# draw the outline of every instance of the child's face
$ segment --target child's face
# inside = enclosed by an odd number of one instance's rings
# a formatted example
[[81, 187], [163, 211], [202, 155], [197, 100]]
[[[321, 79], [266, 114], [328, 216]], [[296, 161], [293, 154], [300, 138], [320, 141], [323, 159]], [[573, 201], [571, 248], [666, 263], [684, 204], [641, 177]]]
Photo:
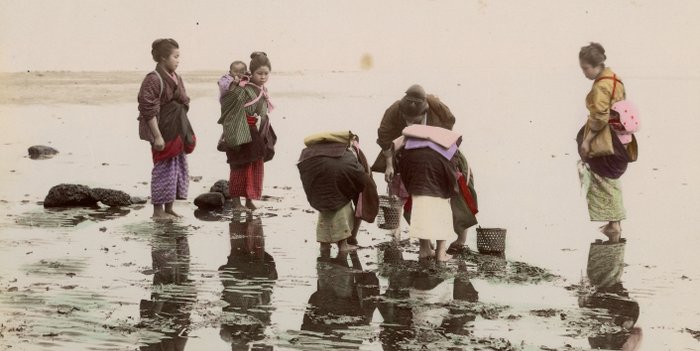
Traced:
[[163, 65], [168, 71], [173, 72], [176, 70], [179, 64], [179, 49], [173, 49], [168, 57], [162, 59], [162, 63]]
[[238, 65], [234, 65], [230, 70], [230, 75], [234, 77], [238, 77], [242, 76], [246, 73], [245, 70], [246, 70], [244, 65], [236, 64]]

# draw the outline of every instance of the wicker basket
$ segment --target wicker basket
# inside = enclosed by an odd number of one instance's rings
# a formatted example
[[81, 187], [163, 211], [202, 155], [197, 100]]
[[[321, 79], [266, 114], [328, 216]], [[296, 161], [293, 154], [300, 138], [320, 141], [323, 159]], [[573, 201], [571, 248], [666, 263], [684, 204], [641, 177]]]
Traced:
[[380, 210], [377, 216], [377, 224], [379, 228], [386, 229], [394, 229], [398, 228], [400, 223], [401, 203], [400, 199], [396, 196], [384, 195], [379, 195], [379, 208]]
[[487, 253], [491, 254], [496, 253], [501, 253], [505, 251], [506, 235], [506, 229], [500, 228], [483, 228], [479, 227], [477, 230], [477, 248], [480, 253]]

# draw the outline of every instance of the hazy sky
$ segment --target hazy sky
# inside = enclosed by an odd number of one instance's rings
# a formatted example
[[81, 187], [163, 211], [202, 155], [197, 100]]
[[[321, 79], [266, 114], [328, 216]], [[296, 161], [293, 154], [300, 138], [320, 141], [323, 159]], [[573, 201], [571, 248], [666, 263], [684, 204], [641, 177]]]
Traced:
[[252, 50], [267, 51], [276, 70], [359, 70], [362, 55], [371, 55], [374, 69], [407, 71], [424, 69], [441, 71], [507, 67], [562, 66], [575, 62], [578, 49], [589, 41], [600, 41], [626, 70], [678, 76], [700, 76], [700, 1], [560, 1], [459, 0], [455, 1], [357, 1], [223, 1], [61, 0], [0, 0], [0, 71], [45, 70], [151, 70], [150, 43], [157, 37], [174, 37], [181, 45], [181, 70], [223, 70], [234, 59], [247, 59]]

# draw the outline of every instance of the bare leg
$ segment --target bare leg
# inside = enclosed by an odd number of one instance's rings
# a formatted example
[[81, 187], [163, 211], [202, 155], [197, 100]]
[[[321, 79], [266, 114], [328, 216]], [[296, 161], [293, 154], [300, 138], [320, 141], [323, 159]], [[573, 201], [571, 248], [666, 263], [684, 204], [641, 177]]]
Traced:
[[245, 207], [251, 210], [252, 211], [256, 210], [257, 208], [253, 203], [251, 199], [247, 198], [246, 199]]
[[331, 243], [320, 243], [320, 254], [322, 258], [330, 258]]
[[346, 239], [344, 239], [342, 240], [337, 242], [339, 252], [345, 252], [355, 250], [358, 248], [357, 246], [348, 244]]
[[357, 240], [357, 236], [362, 220], [361, 218], [355, 217], [354, 220], [353, 227], [351, 233], [351, 237], [347, 238], [346, 240], [348, 244], [352, 245], [356, 245], [358, 244]]
[[467, 238], [468, 233], [468, 229], [469, 228], [465, 229], [460, 233], [459, 234], [456, 240], [451, 243], [451, 245], [457, 245], [461, 246], [465, 245]]
[[446, 241], [444, 240], [437, 240], [436, 259], [440, 262], [445, 262], [453, 258], [451, 255], [446, 254]]
[[419, 240], [420, 245], [419, 254], [419, 259], [422, 258], [426, 258], [433, 257], [435, 256], [435, 252], [432, 248], [432, 244], [430, 240], [422, 239]]
[[232, 209], [235, 211], [245, 211], [245, 207], [241, 204], [241, 202], [240, 198], [236, 196], [237, 197], [232, 197], [232, 205], [233, 203]]
[[153, 212], [152, 218], [155, 219], [164, 219], [171, 218], [171, 216], [166, 213], [164, 209], [163, 205], [158, 205], [154, 204], [153, 207], [154, 211]]
[[609, 238], [610, 242], [614, 242], [615, 243], [620, 241], [621, 233], [621, 225], [620, 221], [610, 221], [608, 224], [600, 228], [602, 233], [606, 235]]
[[182, 216], [173, 211], [173, 202], [169, 202], [171, 203], [166, 203], [164, 206], [164, 212], [168, 214], [179, 218], [182, 217]]

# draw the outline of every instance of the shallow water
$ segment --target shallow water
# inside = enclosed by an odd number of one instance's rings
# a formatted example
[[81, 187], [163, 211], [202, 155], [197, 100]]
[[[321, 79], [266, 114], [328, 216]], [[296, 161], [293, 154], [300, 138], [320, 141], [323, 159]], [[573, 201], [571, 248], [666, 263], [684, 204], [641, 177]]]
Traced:
[[[0, 132], [0, 214], [0, 349], [96, 350], [175, 349], [357, 349], [361, 350], [437, 348], [471, 349], [590, 349], [596, 335], [615, 339], [621, 331], [610, 321], [611, 311], [578, 307], [590, 243], [600, 236], [586, 217], [584, 198], [579, 197], [571, 137], [578, 123], [572, 118], [562, 120], [547, 116], [515, 119], [512, 132], [499, 122], [520, 115], [538, 116], [534, 103], [511, 95], [521, 107], [495, 111], [479, 99], [466, 103], [459, 97], [472, 83], [440, 93], [459, 119], [456, 129], [466, 135], [463, 147], [476, 172], [481, 225], [508, 228], [507, 261], [471, 255], [442, 268], [419, 265], [415, 246], [404, 242], [393, 246], [394, 236], [372, 224], [363, 225], [358, 253], [338, 260], [318, 260], [314, 214], [306, 202], [294, 164], [305, 135], [321, 130], [349, 128], [359, 134], [369, 158], [378, 151], [372, 142], [380, 115], [405, 84], [397, 82], [349, 93], [366, 76], [358, 73], [320, 73], [277, 78], [270, 91], [279, 93], [273, 122], [280, 138], [276, 158], [267, 165], [264, 192], [268, 197], [254, 218], [241, 218], [227, 211], [212, 213], [197, 212], [189, 200], [175, 204], [184, 218], [172, 223], [152, 223], [149, 207], [47, 210], [38, 205], [52, 185], [66, 182], [120, 189], [142, 197], [149, 194], [150, 160], [144, 144], [136, 141], [135, 104], [127, 103], [102, 105], [0, 106], [0, 114], [9, 127]], [[623, 178], [629, 220], [624, 223], [626, 246], [623, 285], [639, 306], [638, 326], [643, 330], [643, 350], [700, 349], [691, 331], [699, 330], [700, 309], [695, 296], [700, 287], [695, 250], [700, 242], [695, 232], [699, 203], [698, 180], [697, 154], [679, 146], [677, 138], [689, 138], [698, 120], [681, 119], [674, 133], [663, 130], [651, 116], [640, 139], [643, 156]], [[228, 174], [223, 155], [215, 151], [218, 102], [213, 98], [194, 99], [190, 114], [200, 142], [190, 160], [190, 175], [203, 177], [190, 183], [190, 200]], [[61, 152], [52, 159], [34, 160], [25, 157], [28, 145], [49, 144]], [[635, 83], [641, 100], [652, 93], [638, 79]], [[682, 81], [689, 95], [698, 90], [698, 82]], [[678, 113], [697, 112], [698, 107], [672, 106]], [[556, 276], [544, 278], [534, 267], [540, 267]], [[474, 231], [470, 232], [469, 246], [475, 248]], [[678, 157], [666, 157], [673, 146]], [[656, 106], [646, 106], [652, 117]]]

